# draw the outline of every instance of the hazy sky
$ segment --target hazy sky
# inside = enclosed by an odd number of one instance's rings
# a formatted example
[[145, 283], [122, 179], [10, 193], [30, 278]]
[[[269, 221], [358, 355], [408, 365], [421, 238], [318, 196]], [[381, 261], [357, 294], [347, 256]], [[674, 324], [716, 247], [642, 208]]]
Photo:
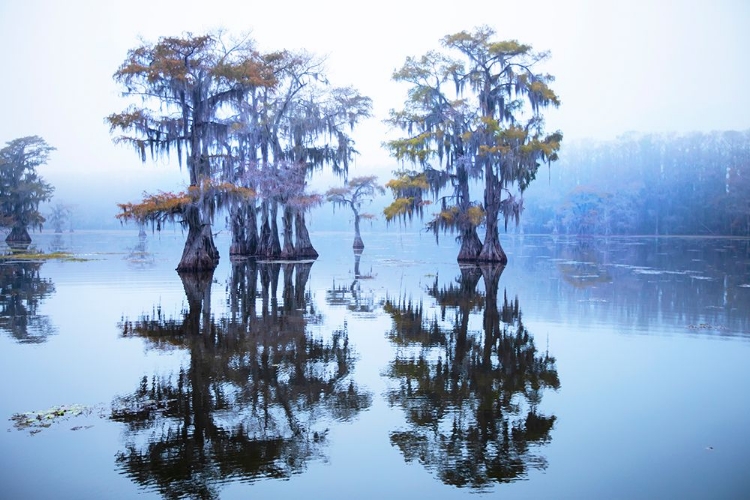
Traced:
[[336, 85], [352, 85], [374, 100], [375, 116], [354, 132], [360, 153], [353, 175], [376, 173], [384, 180], [396, 166], [380, 146], [388, 131], [382, 120], [390, 109], [402, 105], [404, 89], [389, 79], [407, 56], [438, 48], [441, 36], [487, 24], [495, 28], [500, 39], [516, 39], [552, 54], [545, 69], [557, 77], [554, 86], [563, 104], [547, 116], [547, 130], [561, 129], [566, 140], [581, 138], [613, 138], [626, 131], [661, 132], [750, 128], [747, 52], [750, 47], [750, 2], [746, 0], [562, 1], [511, 2], [500, 0], [459, 2], [412, 1], [344, 2], [320, 1], [160, 1], [0, 0], [0, 58], [2, 62], [0, 144], [21, 136], [39, 135], [57, 148], [43, 174], [54, 183], [65, 186], [57, 194], [69, 196], [70, 184], [93, 187], [109, 181], [111, 194], [118, 202], [132, 179], [144, 183], [137, 191], [175, 188], [163, 183], [175, 177], [176, 165], [142, 165], [133, 151], [113, 144], [103, 118], [126, 107], [111, 76], [140, 37], [153, 42], [159, 37], [224, 28], [235, 34], [249, 30], [262, 50], [302, 48], [326, 57], [329, 80]]

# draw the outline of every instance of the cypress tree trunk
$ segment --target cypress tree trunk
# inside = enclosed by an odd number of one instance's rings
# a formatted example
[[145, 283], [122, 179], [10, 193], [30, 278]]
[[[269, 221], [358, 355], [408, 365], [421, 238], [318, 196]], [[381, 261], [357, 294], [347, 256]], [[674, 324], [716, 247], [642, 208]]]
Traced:
[[256, 255], [260, 257], [266, 257], [271, 246], [271, 231], [269, 221], [269, 217], [268, 202], [264, 200], [261, 205], [261, 223], [258, 247], [257, 246]]
[[485, 193], [486, 231], [484, 243], [476, 260], [480, 262], [497, 263], [505, 265], [507, 262], [507, 257], [500, 243], [499, 239], [498, 216], [500, 211], [501, 197], [501, 191], [499, 183], [495, 175], [491, 165], [487, 164], [485, 171]]
[[316, 259], [319, 255], [312, 245], [306, 225], [305, 218], [303, 210], [297, 209], [295, 216], [296, 246], [295, 244], [296, 256], [299, 259]]
[[256, 253], [259, 257], [266, 259], [278, 259], [281, 255], [281, 248], [278, 231], [277, 218], [278, 204], [274, 201], [267, 202], [265, 200], [262, 205], [262, 223], [258, 249]]
[[461, 245], [457, 259], [459, 262], [463, 262], [467, 261], [472, 262], [476, 262], [482, 247], [482, 243], [476, 232], [476, 228], [472, 226], [471, 228], [463, 229], [461, 237]]
[[355, 236], [353, 244], [353, 249], [364, 249], [364, 244], [361, 237], [360, 230], [360, 216], [357, 210], [354, 208], [354, 218]]
[[256, 222], [257, 211], [253, 203], [248, 203], [231, 210], [230, 215], [230, 220], [232, 235], [232, 241], [230, 247], [230, 255], [249, 256], [254, 256], [258, 249], [257, 220]]
[[[472, 226], [459, 228], [461, 232], [460, 237], [461, 245], [457, 259], [460, 263], [465, 261], [475, 262], [481, 250], [482, 243], [477, 234], [476, 227]], [[459, 193], [460, 191], [459, 202], [460, 210], [464, 212], [469, 209], [470, 204], [469, 181], [468, 173], [464, 167], [458, 169], [457, 173], [459, 185]]]
[[504, 265], [507, 264], [507, 257], [500, 243], [497, 216], [497, 214], [490, 216], [489, 210], [486, 221], [487, 229], [485, 236], [485, 240], [480, 252], [476, 260], [480, 262], [495, 263]]
[[290, 206], [285, 206], [283, 212], [282, 220], [283, 224], [283, 238], [284, 244], [281, 254], [281, 259], [295, 259], [296, 254], [293, 242], [293, 233], [294, 215], [293, 210]]
[[277, 259], [281, 257], [281, 247], [277, 222], [278, 210], [278, 203], [272, 200], [269, 212], [270, 232], [270, 241], [266, 256], [272, 259]]
[[181, 259], [177, 267], [177, 271], [184, 272], [189, 272], [212, 271], [217, 267], [219, 260], [219, 254], [214, 242], [210, 223], [203, 223], [198, 207], [192, 206], [186, 209], [185, 219], [188, 224], [188, 234], [187, 238]]
[[14, 226], [11, 231], [7, 236], [5, 241], [9, 244], [28, 244], [32, 241], [30, 236], [25, 226]]

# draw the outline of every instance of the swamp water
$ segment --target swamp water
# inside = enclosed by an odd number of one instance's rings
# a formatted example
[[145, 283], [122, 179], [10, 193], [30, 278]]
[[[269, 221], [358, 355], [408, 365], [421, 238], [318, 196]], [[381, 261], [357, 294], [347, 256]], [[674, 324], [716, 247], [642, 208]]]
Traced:
[[213, 275], [179, 275], [174, 271], [185, 237], [177, 230], [141, 238], [131, 231], [33, 235], [37, 250], [70, 252], [82, 260], [5, 261], [0, 262], [0, 413], [6, 427], [0, 435], [0, 498], [458, 498], [475, 494], [513, 498], [747, 498], [750, 493], [750, 287], [750, 243], [746, 240], [689, 238], [581, 240], [529, 236], [503, 239], [510, 261], [506, 268], [458, 266], [454, 241], [395, 231], [364, 235], [365, 252], [353, 254], [350, 233], [312, 234], [320, 258], [314, 262], [272, 264], [228, 259], [228, 235], [217, 237], [222, 259]]

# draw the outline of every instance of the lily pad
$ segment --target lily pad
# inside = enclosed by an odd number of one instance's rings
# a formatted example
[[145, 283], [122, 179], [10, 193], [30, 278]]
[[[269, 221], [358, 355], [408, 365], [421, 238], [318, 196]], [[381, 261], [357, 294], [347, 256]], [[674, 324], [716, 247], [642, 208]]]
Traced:
[[45, 410], [20, 413], [16, 413], [9, 419], [14, 422], [14, 427], [19, 430], [28, 430], [31, 434], [35, 434], [57, 422], [82, 415], [89, 415], [92, 410], [89, 406], [75, 405], [65, 405], [55, 406]]

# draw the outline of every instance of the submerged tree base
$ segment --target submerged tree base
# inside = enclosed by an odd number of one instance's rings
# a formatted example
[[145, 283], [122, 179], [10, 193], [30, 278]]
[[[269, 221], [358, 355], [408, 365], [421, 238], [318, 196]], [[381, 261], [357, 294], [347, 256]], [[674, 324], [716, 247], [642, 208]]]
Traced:
[[496, 263], [504, 265], [507, 264], [507, 256], [500, 243], [496, 227], [490, 227], [487, 231], [484, 243], [478, 256], [476, 261], [482, 263]]
[[219, 254], [214, 242], [210, 224], [203, 224], [198, 228], [190, 227], [182, 257], [176, 270], [180, 272], [195, 272], [212, 271], [218, 266], [219, 260]]
[[26, 228], [13, 227], [13, 228], [4, 241], [9, 244], [17, 244], [21, 245], [26, 244], [30, 244], [32, 240]]
[[485, 245], [480, 253], [475, 260], [476, 262], [481, 263], [494, 263], [503, 265], [506, 265], [508, 261], [507, 256], [501, 246], [499, 244], [497, 245], [489, 246]]
[[482, 243], [474, 229], [465, 231], [461, 238], [461, 247], [457, 259], [460, 262], [478, 262], [478, 257], [482, 248]]

